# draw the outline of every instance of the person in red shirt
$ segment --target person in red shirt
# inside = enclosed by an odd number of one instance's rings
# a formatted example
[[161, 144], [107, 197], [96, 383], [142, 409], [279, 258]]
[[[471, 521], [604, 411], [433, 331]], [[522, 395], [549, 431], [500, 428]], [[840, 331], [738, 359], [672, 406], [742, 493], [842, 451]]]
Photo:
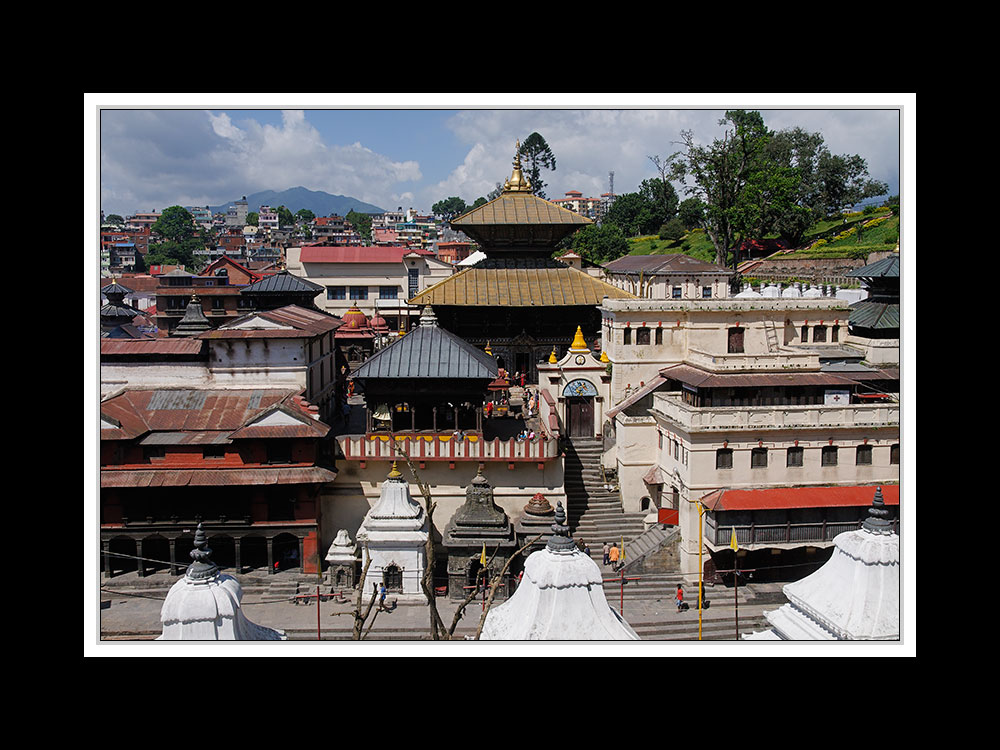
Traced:
[[682, 611], [681, 610], [683, 603], [683, 592], [682, 585], [678, 583], [675, 600], [676, 602], [678, 611]]

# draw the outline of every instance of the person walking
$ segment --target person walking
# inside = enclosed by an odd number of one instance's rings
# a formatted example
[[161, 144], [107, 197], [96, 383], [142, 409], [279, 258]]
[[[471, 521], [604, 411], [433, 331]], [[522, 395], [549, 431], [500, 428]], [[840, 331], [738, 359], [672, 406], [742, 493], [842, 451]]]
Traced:
[[609, 562], [609, 551], [610, 547], [609, 543], [605, 542], [602, 549], [603, 557], [603, 565], [607, 566]]
[[681, 611], [683, 603], [683, 589], [681, 584], [678, 584], [675, 597], [675, 601], [677, 606], [678, 611]]
[[382, 610], [386, 609], [384, 604], [387, 592], [384, 582], [379, 586], [379, 608]]
[[613, 568], [616, 569], [619, 557], [619, 550], [617, 545], [611, 545], [609, 552], [609, 561]]

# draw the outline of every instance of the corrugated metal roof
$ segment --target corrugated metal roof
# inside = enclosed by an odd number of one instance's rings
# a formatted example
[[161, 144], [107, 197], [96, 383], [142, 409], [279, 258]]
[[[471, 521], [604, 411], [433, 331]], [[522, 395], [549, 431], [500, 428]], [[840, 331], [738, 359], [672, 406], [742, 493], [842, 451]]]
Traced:
[[[344, 323], [339, 317], [317, 310], [313, 310], [295, 305], [289, 305], [277, 309], [251, 313], [198, 336], [201, 339], [219, 340], [232, 339], [265, 338], [299, 338], [309, 335], [318, 335], [338, 328]], [[260, 318], [288, 328], [282, 329], [269, 329], [239, 328], [250, 320]]]
[[205, 343], [197, 339], [185, 338], [172, 338], [162, 337], [150, 339], [110, 339], [101, 341], [101, 355], [196, 355], [201, 353], [206, 347]]
[[864, 485], [860, 486], [788, 487], [746, 490], [721, 489], [702, 497], [700, 502], [710, 511], [762, 510], [804, 508], [843, 507], [866, 507], [872, 504], [877, 486], [881, 486], [883, 499], [886, 505], [899, 505], [899, 485]]
[[886, 277], [899, 277], [899, 262], [900, 258], [898, 254], [894, 254], [873, 263], [844, 274], [849, 277], [871, 278]]
[[632, 394], [606, 413], [607, 419], [613, 419], [617, 414], [656, 390], [660, 386], [667, 380], [662, 375], [658, 375], [647, 383], [636, 392]]
[[900, 323], [899, 304], [874, 302], [866, 299], [850, 305], [849, 325], [857, 327], [871, 329], [899, 329]]
[[243, 294], [275, 294], [321, 292], [324, 287], [306, 279], [295, 276], [286, 271], [263, 277], [265, 278], [241, 289]]
[[610, 262], [604, 265], [605, 270], [611, 273], [621, 273], [653, 275], [676, 274], [716, 274], [731, 276], [734, 272], [730, 269], [714, 264], [709, 263], [681, 254], [672, 254], [668, 255], [627, 255]]
[[310, 484], [322, 484], [331, 482], [337, 477], [335, 472], [319, 467], [292, 467], [286, 468], [188, 470], [184, 469], [126, 470], [101, 470], [101, 488], [174, 486], [228, 486]]
[[595, 278], [584, 272], [555, 261], [534, 262], [523, 259], [491, 259], [461, 271], [430, 287], [410, 300], [410, 304], [461, 306], [519, 307], [596, 306], [601, 304], [604, 297], [634, 299], [635, 295]]
[[703, 388], [752, 387], [830, 385], [849, 385], [852, 381], [844, 375], [820, 372], [804, 372], [792, 373], [776, 372], [754, 373], [713, 373], [683, 364], [662, 369], [659, 374], [665, 378], [673, 379], [694, 387]]
[[379, 351], [358, 367], [354, 374], [354, 379], [382, 378], [482, 379], [490, 381], [498, 377], [498, 366], [492, 357], [442, 328], [428, 322], [426, 309], [418, 327]]

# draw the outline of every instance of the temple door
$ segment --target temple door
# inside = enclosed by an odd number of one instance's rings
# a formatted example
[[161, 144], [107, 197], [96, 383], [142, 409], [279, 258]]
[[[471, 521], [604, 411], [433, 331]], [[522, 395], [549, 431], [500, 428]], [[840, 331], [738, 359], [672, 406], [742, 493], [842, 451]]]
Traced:
[[568, 398], [566, 406], [567, 419], [568, 423], [567, 428], [569, 437], [594, 437], [594, 404], [592, 396], [581, 398]]

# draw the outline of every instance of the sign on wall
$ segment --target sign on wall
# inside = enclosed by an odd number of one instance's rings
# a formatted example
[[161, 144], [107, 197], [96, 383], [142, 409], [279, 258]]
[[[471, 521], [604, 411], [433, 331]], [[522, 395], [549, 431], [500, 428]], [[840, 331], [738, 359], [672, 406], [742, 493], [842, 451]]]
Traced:
[[565, 397], [574, 397], [578, 396], [583, 397], [594, 396], [598, 395], [596, 388], [589, 380], [583, 379], [578, 379], [570, 382], [565, 386], [562, 395]]

